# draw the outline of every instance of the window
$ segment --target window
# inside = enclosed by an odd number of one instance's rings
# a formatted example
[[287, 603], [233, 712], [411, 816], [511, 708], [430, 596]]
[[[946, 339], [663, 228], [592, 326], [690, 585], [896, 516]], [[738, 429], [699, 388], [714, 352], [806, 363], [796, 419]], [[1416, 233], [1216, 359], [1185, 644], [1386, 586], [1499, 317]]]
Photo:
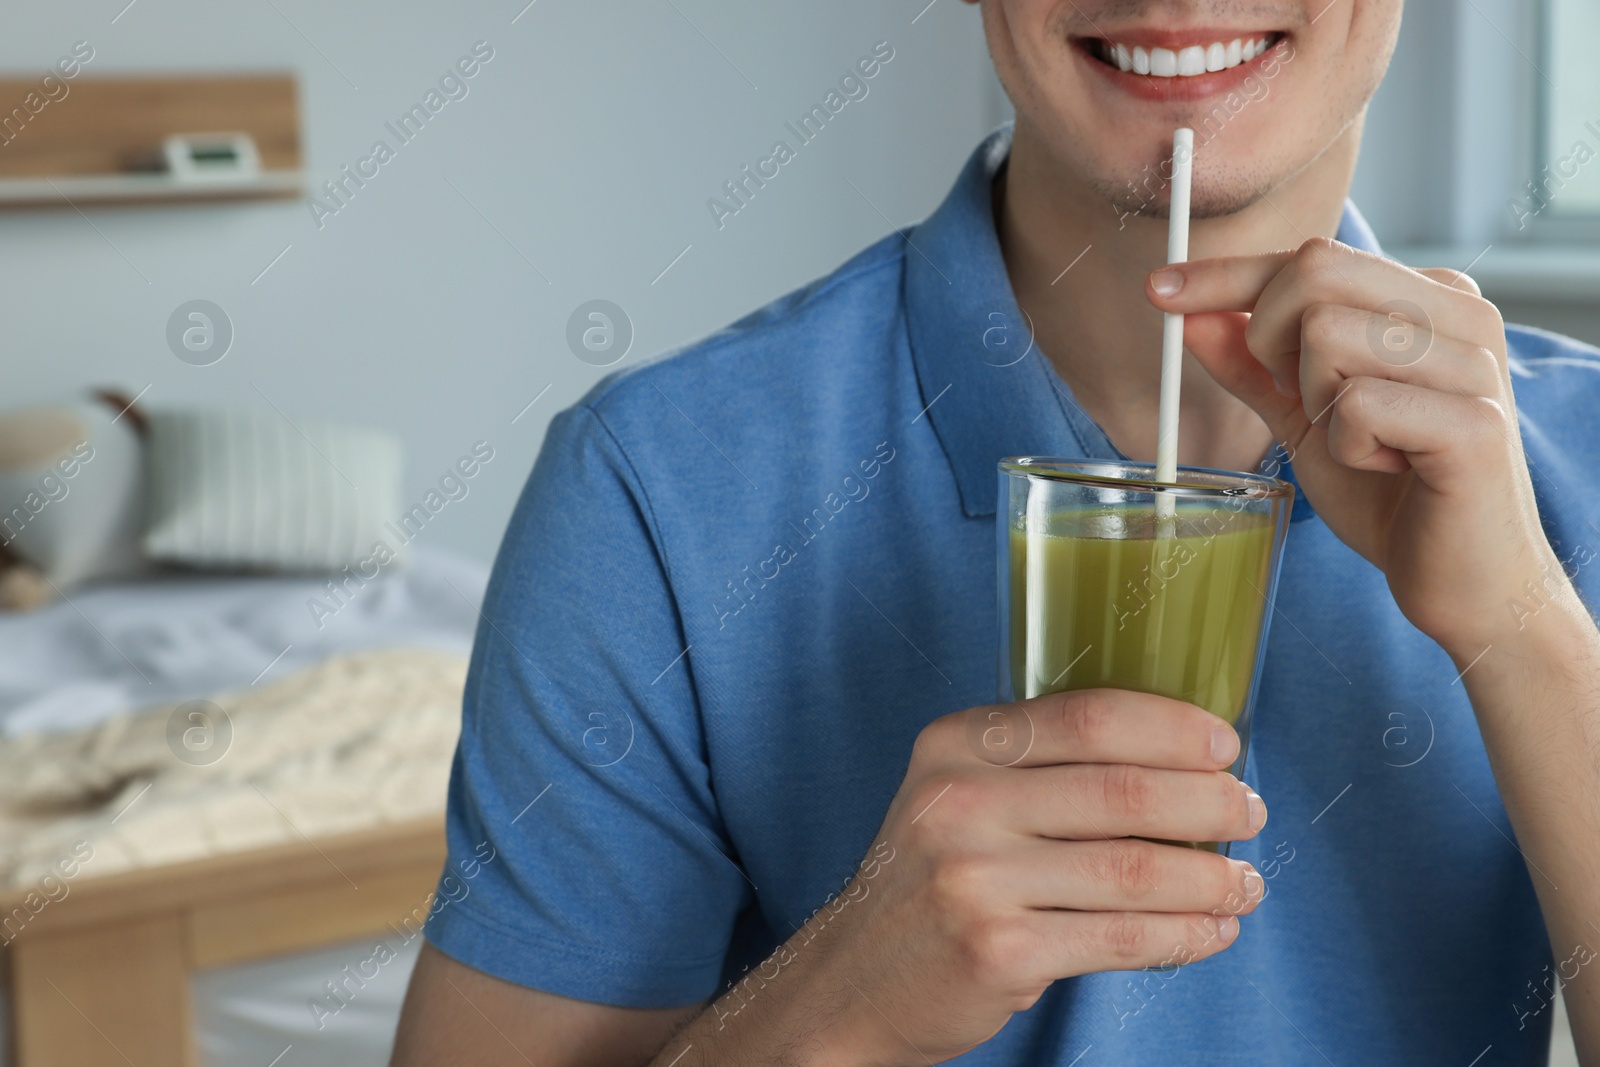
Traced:
[[1551, 223], [1578, 218], [1600, 218], [1600, 64], [1594, 57], [1594, 43], [1600, 40], [1600, 4], [1593, 0], [1545, 0], [1540, 69], [1542, 102], [1535, 173], [1531, 185], [1523, 191], [1523, 208]]

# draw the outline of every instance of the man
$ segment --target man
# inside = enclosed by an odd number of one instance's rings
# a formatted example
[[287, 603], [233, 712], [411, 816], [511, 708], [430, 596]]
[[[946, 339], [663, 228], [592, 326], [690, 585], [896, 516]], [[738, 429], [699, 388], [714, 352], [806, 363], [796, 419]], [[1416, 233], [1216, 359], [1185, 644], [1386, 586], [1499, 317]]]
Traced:
[[[1582, 1053], [1600, 1063], [1600, 838], [1600, 638], [1579, 596], [1600, 538], [1599, 353], [1551, 335], [1510, 328], [1463, 274], [1387, 262], [1346, 198], [1364, 114], [1398, 34], [1401, 0], [983, 0], [987, 42], [1018, 119], [981, 146], [934, 216], [688, 351], [608, 379], [555, 421], [503, 546], [474, 657], [451, 796], [451, 862], [398, 1032], [396, 1063], [717, 1064], [1430, 1063], [1544, 1063], [1553, 996], [1564, 994]], [[1226, 773], [1240, 742], [1220, 721], [1179, 702], [1104, 689], [995, 709], [995, 462], [1015, 454], [1154, 458], [1161, 310], [1188, 313], [1180, 461], [1205, 467], [1274, 469], [1300, 486], [1258, 701], [1247, 788]], [[1168, 159], [1175, 127], [1196, 129], [1191, 263], [1163, 270]], [[1036, 730], [1026, 759], [999, 768], [973, 739], [994, 714]], [[1236, 840], [1231, 859], [1148, 840]]]

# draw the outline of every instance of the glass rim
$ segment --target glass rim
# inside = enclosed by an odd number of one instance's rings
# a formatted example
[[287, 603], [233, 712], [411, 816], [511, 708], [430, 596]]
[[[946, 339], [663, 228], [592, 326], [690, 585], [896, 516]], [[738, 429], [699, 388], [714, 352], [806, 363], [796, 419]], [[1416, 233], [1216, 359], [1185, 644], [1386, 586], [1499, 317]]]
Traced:
[[[1167, 495], [1184, 498], [1245, 497], [1261, 499], [1291, 499], [1295, 491], [1294, 484], [1264, 474], [1190, 466], [1178, 466], [1178, 481], [1168, 483], [1155, 480], [1155, 464], [1123, 460], [1038, 456], [1015, 456], [1001, 459], [996, 466], [1000, 474], [1012, 477], [1024, 477], [1096, 487]], [[1184, 475], [1199, 476], [1204, 480], [1184, 481]], [[1129, 472], [1140, 472], [1144, 475], [1129, 476]]]

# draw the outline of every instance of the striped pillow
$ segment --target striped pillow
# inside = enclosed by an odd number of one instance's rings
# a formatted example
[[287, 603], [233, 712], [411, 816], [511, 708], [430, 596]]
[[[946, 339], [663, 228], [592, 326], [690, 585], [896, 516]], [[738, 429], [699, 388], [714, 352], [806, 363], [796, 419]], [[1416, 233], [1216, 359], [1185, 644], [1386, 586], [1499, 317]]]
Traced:
[[276, 412], [203, 410], [151, 411], [147, 449], [148, 507], [142, 550], [151, 559], [194, 565], [299, 570], [337, 569], [368, 557], [382, 534], [381, 524], [398, 512], [403, 454], [398, 440], [385, 433], [308, 419], [291, 420]]

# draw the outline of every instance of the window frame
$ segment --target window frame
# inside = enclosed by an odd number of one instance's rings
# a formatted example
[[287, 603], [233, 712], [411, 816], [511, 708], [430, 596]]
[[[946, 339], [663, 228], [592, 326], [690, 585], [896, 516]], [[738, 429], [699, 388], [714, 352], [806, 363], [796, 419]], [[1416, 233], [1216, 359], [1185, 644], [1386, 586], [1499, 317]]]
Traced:
[[[1564, 245], [1600, 243], [1600, 207], [1564, 210], [1558, 196], [1528, 222], [1526, 229], [1515, 229], [1507, 222], [1507, 239], [1530, 245]], [[1532, 85], [1534, 106], [1526, 180], [1534, 180], [1555, 158], [1556, 148], [1551, 129], [1555, 87], [1547, 76], [1540, 75]], [[1556, 70], [1556, 58], [1553, 48], [1553, 26], [1556, 5], [1578, 3], [1586, 0], [1542, 0], [1537, 6], [1535, 29], [1540, 72]], [[1600, 156], [1600, 143], [1590, 145]], [[1587, 167], [1600, 167], [1598, 158]], [[1517, 194], [1526, 188], [1518, 186]]]

